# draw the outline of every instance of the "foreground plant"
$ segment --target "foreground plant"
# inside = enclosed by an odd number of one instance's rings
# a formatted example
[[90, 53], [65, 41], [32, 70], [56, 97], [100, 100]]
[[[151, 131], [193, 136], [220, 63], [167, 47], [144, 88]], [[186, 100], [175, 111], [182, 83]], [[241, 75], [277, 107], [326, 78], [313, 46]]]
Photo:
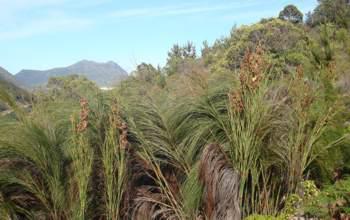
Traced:
[[105, 184], [105, 191], [106, 215], [106, 219], [110, 220], [114, 220], [121, 219], [121, 208], [123, 204], [123, 194], [126, 189], [128, 168], [127, 165], [128, 155], [127, 153], [130, 147], [127, 138], [128, 132], [128, 128], [125, 122], [122, 121], [120, 113], [119, 107], [117, 103], [113, 103], [110, 115], [109, 116], [109, 127], [106, 128], [106, 134], [105, 141], [103, 145], [101, 150], [102, 154], [102, 159], [104, 172]]
[[[70, 201], [66, 189], [69, 185], [69, 179], [67, 171], [67, 159], [64, 155], [63, 148], [65, 141], [65, 133], [60, 126], [48, 123], [38, 120], [34, 120], [27, 116], [18, 107], [14, 107], [19, 119], [1, 126], [0, 145], [0, 159], [1, 163], [0, 176], [0, 187], [2, 198], [2, 207], [6, 207], [7, 215], [16, 218], [24, 217], [28, 219], [68, 219]], [[11, 106], [14, 103], [9, 102]]]
[[[88, 205], [89, 200], [88, 189], [92, 168], [93, 158], [93, 151], [90, 145], [89, 140], [86, 133], [89, 123], [88, 116], [89, 118], [89, 109], [88, 102], [85, 98], [80, 101], [81, 108], [80, 117], [78, 124], [73, 123], [73, 135], [71, 145], [69, 150], [72, 161], [72, 170], [73, 174], [71, 183], [73, 192], [71, 192], [73, 196], [72, 200], [75, 207], [74, 207], [72, 215], [74, 219], [80, 219], [82, 220], [86, 218], [86, 212]], [[77, 190], [77, 195], [75, 195], [75, 190]]]

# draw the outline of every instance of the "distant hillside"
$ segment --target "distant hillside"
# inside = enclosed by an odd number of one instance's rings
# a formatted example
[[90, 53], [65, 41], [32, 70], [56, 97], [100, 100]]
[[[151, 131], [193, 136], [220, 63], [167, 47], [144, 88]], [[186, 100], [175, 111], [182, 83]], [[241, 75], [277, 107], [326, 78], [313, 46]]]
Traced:
[[6, 70], [4, 68], [0, 67], [0, 81], [5, 82], [3, 81], [10, 82], [15, 85], [19, 84], [16, 81], [15, 77]]
[[[24, 104], [30, 101], [30, 96], [28, 92], [23, 89], [19, 87], [19, 85], [13, 75], [8, 72], [8, 71], [1, 67], [0, 68], [0, 89], [4, 89], [8, 93], [17, 101]], [[3, 102], [2, 104], [0, 101], [0, 111], [4, 110], [7, 108], [6, 107]]]
[[92, 61], [84, 60], [67, 67], [56, 68], [42, 71], [38, 70], [23, 70], [15, 75], [16, 80], [23, 85], [30, 88], [38, 86], [45, 85], [50, 77], [65, 76], [75, 74], [86, 76], [90, 80], [96, 83], [98, 86], [103, 87], [110, 86], [126, 78], [128, 73], [116, 63], [111, 61], [104, 63], [100, 63]]

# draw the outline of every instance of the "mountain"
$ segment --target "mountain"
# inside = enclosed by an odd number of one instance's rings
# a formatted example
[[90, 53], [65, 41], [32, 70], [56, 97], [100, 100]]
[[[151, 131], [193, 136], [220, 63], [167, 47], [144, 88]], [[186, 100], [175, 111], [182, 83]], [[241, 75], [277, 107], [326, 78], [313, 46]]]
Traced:
[[4, 68], [0, 67], [0, 81], [3, 82], [9, 82], [15, 85], [19, 85], [18, 84], [16, 81], [15, 77], [6, 70]]
[[81, 61], [67, 67], [55, 68], [47, 70], [42, 71], [38, 70], [22, 70], [15, 75], [15, 79], [20, 83], [25, 86], [31, 88], [38, 86], [45, 85], [50, 77], [65, 76], [75, 74], [86, 76], [90, 80], [94, 82], [101, 87], [107, 87], [112, 85], [126, 78], [127, 76], [127, 72], [115, 62], [111, 61], [105, 63], [101, 63], [85, 60]]
[[[3, 89], [8, 93], [14, 98], [15, 98], [17, 102], [22, 103], [28, 103], [30, 100], [30, 94], [19, 86], [21, 85], [16, 81], [15, 77], [6, 70], [4, 68], [0, 67], [0, 89]], [[7, 109], [6, 105], [0, 101], [0, 111]]]

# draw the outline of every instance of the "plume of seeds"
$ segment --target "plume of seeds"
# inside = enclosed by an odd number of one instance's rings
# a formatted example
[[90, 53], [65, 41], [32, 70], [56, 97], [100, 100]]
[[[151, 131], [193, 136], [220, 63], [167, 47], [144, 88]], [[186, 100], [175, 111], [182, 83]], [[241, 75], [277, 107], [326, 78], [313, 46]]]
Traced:
[[253, 52], [249, 50], [247, 50], [241, 63], [240, 70], [240, 74], [239, 76], [242, 89], [248, 88], [249, 90], [253, 90], [257, 88], [259, 85], [264, 76], [264, 73], [267, 69], [267, 63], [264, 57], [264, 50], [263, 50], [261, 45], [259, 44]]
[[296, 77], [298, 80], [302, 80], [304, 77], [304, 73], [303, 69], [301, 65], [299, 65], [296, 69]]
[[242, 99], [242, 95], [240, 91], [232, 91], [227, 95], [229, 96], [229, 100], [231, 107], [236, 113], [240, 113], [242, 112], [244, 108], [244, 104]]
[[228, 94], [230, 104], [232, 109], [237, 113], [241, 113], [244, 109], [244, 100], [243, 98], [246, 92], [251, 92], [258, 88], [260, 83], [264, 77], [264, 73], [267, 69], [268, 65], [264, 57], [264, 51], [259, 43], [254, 52], [247, 50], [241, 63], [241, 66], [239, 74], [239, 78], [241, 87], [238, 90], [232, 91]]
[[85, 131], [88, 125], [88, 121], [89, 107], [87, 99], [83, 98], [80, 101], [80, 105], [81, 109], [80, 114], [80, 119], [78, 124], [77, 125], [76, 129], [78, 133], [80, 133]]
[[127, 139], [128, 129], [128, 127], [126, 123], [122, 120], [119, 107], [118, 108], [118, 104], [116, 100], [114, 100], [111, 110], [112, 111], [111, 120], [111, 121], [114, 127], [118, 129], [119, 131], [120, 138], [119, 139], [119, 145], [121, 148], [122, 149], [128, 149], [129, 145], [129, 143]]
[[128, 127], [126, 123], [124, 122], [122, 122], [120, 128], [119, 126], [119, 130], [120, 136], [119, 145], [121, 148], [122, 149], [126, 149], [126, 151], [129, 147], [129, 143], [127, 139], [128, 129]]

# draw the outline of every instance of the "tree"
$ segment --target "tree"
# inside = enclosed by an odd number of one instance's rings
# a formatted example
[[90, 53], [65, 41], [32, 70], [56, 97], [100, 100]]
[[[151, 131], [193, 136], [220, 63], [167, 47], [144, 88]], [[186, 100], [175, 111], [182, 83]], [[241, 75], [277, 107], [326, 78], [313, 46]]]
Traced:
[[184, 46], [180, 46], [177, 44], [174, 45], [168, 54], [166, 69], [168, 75], [172, 75], [175, 73], [181, 72], [181, 69], [184, 69], [185, 63], [187, 63], [187, 61], [192, 61], [196, 59], [196, 49], [193, 43], [191, 42], [187, 42]]
[[288, 5], [279, 13], [279, 17], [280, 19], [289, 21], [293, 23], [302, 23], [303, 19], [303, 14], [299, 11], [297, 7], [293, 5]]
[[315, 8], [314, 12], [308, 19], [307, 25], [314, 26], [326, 23], [333, 23], [340, 27], [349, 28], [350, 24], [349, 22], [350, 18], [350, 4], [349, 0], [319, 0], [319, 5]]
[[153, 65], [144, 63], [141, 63], [141, 64], [137, 66], [137, 69], [133, 74], [136, 78], [142, 81], [149, 82], [153, 82], [160, 73], [159, 72]]
[[73, 74], [75, 75], [71, 75], [59, 77], [53, 77], [49, 78], [47, 85], [48, 92], [46, 95], [56, 99], [60, 98], [67, 99], [80, 100], [81, 97], [91, 97], [98, 93], [99, 89], [95, 83], [89, 80], [84, 76]]
[[183, 48], [182, 48], [177, 44], [176, 43], [168, 53], [167, 65], [166, 66], [168, 67], [166, 67], [168, 75], [171, 75], [177, 72], [177, 69], [183, 58], [182, 59], [183, 52]]
[[189, 41], [183, 48], [183, 57], [186, 58], [191, 58], [195, 59], [196, 57], [196, 51], [195, 47], [192, 42]]

